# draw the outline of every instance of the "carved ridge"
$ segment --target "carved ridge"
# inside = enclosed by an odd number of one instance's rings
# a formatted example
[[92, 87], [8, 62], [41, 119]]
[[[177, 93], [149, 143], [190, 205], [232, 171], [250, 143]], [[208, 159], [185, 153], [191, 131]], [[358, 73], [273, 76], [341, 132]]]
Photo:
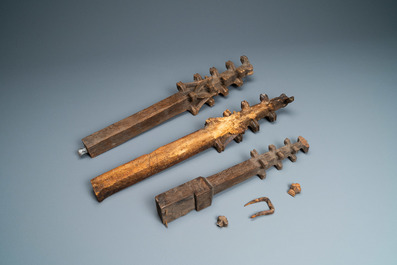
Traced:
[[213, 66], [209, 71], [211, 76], [203, 78], [197, 73], [193, 76], [194, 82], [184, 83], [180, 81], [176, 84], [177, 88], [180, 92], [188, 94], [190, 102], [190, 106], [189, 110], [193, 115], [197, 115], [199, 111], [204, 104], [211, 106], [215, 104], [213, 97], [220, 94], [224, 96], [228, 96], [228, 86], [233, 85], [240, 87], [243, 83], [243, 78], [253, 74], [253, 67], [246, 56], [241, 56], [240, 59], [242, 65], [236, 68], [233, 62], [229, 61], [225, 63], [227, 70], [221, 73]]

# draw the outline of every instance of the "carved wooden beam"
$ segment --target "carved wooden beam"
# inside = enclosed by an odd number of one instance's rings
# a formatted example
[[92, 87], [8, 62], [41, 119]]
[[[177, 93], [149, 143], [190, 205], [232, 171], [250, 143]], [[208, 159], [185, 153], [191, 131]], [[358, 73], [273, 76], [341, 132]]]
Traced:
[[233, 140], [240, 142], [245, 131], [249, 128], [255, 132], [259, 130], [258, 120], [266, 118], [270, 121], [274, 121], [277, 117], [275, 111], [286, 106], [295, 99], [292, 97], [288, 97], [284, 94], [271, 100], [263, 93], [260, 97], [261, 102], [251, 107], [246, 101], [241, 102], [242, 111], [232, 113], [228, 109], [224, 113], [224, 117], [214, 118], [208, 118], [204, 128], [192, 133], [173, 142], [163, 146], [148, 154], [143, 155], [135, 159], [101, 175], [91, 180], [94, 192], [98, 200], [101, 201], [107, 197], [150, 176], [155, 174], [213, 146], [219, 152], [223, 151], [228, 143]]
[[[255, 148], [251, 153], [251, 158], [243, 162], [207, 178], [199, 177], [167, 191], [155, 197], [158, 213], [163, 223], [167, 226], [168, 223], [182, 216], [195, 209], [199, 211], [211, 205], [213, 196], [218, 193], [246, 180], [251, 177], [257, 175], [262, 179], [265, 179], [267, 169], [273, 166], [280, 170], [282, 169], [282, 160], [288, 157], [292, 162], [296, 162], [296, 153], [300, 150], [306, 153], [309, 149], [309, 145], [303, 137], [299, 136], [297, 142], [292, 145], [288, 137], [284, 142], [285, 146], [278, 149], [273, 145], [269, 145], [269, 152], [259, 155]], [[266, 211], [264, 214], [268, 214]]]
[[210, 68], [210, 76], [201, 77], [198, 73], [194, 75], [194, 82], [185, 83], [181, 82], [176, 83], [179, 92], [143, 110], [90, 135], [82, 139], [84, 147], [77, 152], [81, 155], [88, 154], [93, 158], [154, 127], [175, 116], [185, 111], [189, 111], [195, 116], [205, 103], [211, 106], [215, 103], [213, 97], [219, 94], [226, 96], [228, 93], [228, 86], [232, 85], [239, 86], [243, 85], [243, 78], [253, 74], [253, 67], [246, 56], [241, 56], [240, 59], [242, 65], [236, 68], [232, 61], [225, 62], [227, 70], [220, 74], [216, 68]]

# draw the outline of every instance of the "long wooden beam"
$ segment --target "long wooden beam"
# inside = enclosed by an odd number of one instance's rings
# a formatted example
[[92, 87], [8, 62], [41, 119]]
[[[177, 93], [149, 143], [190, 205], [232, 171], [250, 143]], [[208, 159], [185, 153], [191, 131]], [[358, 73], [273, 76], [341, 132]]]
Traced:
[[300, 150], [306, 153], [309, 149], [309, 145], [303, 137], [299, 136], [297, 142], [292, 145], [288, 137], [284, 142], [285, 146], [278, 149], [273, 145], [269, 145], [269, 152], [259, 155], [255, 148], [251, 153], [251, 158], [243, 162], [207, 178], [199, 177], [167, 191], [155, 197], [158, 213], [163, 223], [167, 226], [169, 222], [187, 214], [194, 209], [198, 211], [210, 206], [214, 195], [219, 193], [256, 175], [263, 179], [265, 178], [267, 169], [273, 166], [280, 170], [282, 169], [282, 159], [289, 158], [293, 163], [297, 159], [295, 154]]
[[93, 158], [115, 147], [140, 134], [183, 112], [188, 111], [196, 115], [205, 103], [211, 106], [215, 104], [214, 97], [220, 94], [224, 96], [228, 95], [228, 86], [232, 85], [239, 86], [243, 85], [243, 78], [253, 74], [253, 68], [246, 56], [241, 56], [240, 59], [242, 65], [236, 68], [232, 61], [225, 62], [227, 70], [220, 74], [215, 67], [210, 69], [211, 76], [206, 76], [203, 78], [198, 74], [194, 74], [194, 82], [185, 83], [181, 82], [177, 83], [178, 92], [171, 96], [145, 109], [130, 116], [94, 133], [82, 139], [84, 147], [78, 150], [79, 155], [87, 154]]
[[254, 132], [259, 131], [259, 125], [258, 120], [266, 118], [270, 121], [276, 121], [276, 115], [275, 111], [286, 106], [295, 99], [292, 97], [288, 97], [284, 94], [270, 100], [267, 95], [263, 94], [260, 97], [261, 102], [251, 107], [246, 100], [241, 103], [242, 111], [232, 113], [228, 109], [223, 113], [224, 117], [214, 118], [208, 118], [204, 128], [190, 134], [175, 141], [161, 147], [148, 154], [143, 155], [133, 160], [107, 172], [91, 180], [93, 189], [98, 201], [102, 201], [109, 196], [119, 191], [184, 160], [213, 146], [220, 152], [224, 150], [227, 144], [233, 140], [237, 142], [242, 141], [242, 136], [249, 127]]

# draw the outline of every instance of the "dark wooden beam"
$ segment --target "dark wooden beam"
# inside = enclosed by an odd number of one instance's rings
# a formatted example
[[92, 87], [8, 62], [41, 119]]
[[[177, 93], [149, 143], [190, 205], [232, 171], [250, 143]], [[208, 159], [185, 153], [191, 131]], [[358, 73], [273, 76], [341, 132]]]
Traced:
[[228, 86], [232, 85], [239, 86], [243, 85], [243, 78], [253, 74], [253, 68], [246, 56], [241, 56], [240, 60], [242, 65], [236, 68], [231, 61], [226, 62], [226, 66], [227, 70], [220, 74], [216, 68], [209, 69], [211, 76], [203, 78], [198, 74], [194, 74], [194, 82], [186, 83], [178, 82], [177, 85], [179, 92], [141, 111], [111, 125], [82, 139], [84, 147], [78, 151], [80, 155], [86, 154], [95, 157], [148, 130], [185, 111], [189, 111], [195, 116], [204, 104], [212, 106], [215, 102], [213, 97], [220, 94], [226, 96], [228, 93]]
[[269, 145], [269, 152], [259, 155], [256, 150], [251, 151], [251, 158], [230, 168], [206, 178], [199, 177], [167, 191], [155, 197], [158, 213], [163, 223], [167, 226], [168, 223], [184, 215], [193, 210], [199, 211], [211, 205], [213, 196], [227, 189], [244, 181], [253, 176], [258, 175], [261, 179], [265, 178], [267, 169], [273, 166], [280, 170], [282, 169], [282, 159], [289, 158], [292, 162], [296, 162], [296, 153], [300, 150], [306, 153], [309, 149], [309, 145], [305, 139], [300, 136], [296, 143], [292, 144], [288, 138], [284, 141], [285, 146], [278, 149], [273, 145]]

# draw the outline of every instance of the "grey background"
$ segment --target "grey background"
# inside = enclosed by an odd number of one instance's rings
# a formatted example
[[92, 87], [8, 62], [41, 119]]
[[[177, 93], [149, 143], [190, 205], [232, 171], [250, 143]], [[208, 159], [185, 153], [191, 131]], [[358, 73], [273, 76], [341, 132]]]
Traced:
[[[397, 65], [396, 4], [392, 1], [317, 1], [0, 1], [1, 42], [0, 47], [0, 113], [1, 117], [0, 144], [0, 264], [335, 264], [397, 264], [396, 191], [396, 75]], [[278, 120], [273, 124], [262, 120], [259, 133], [246, 132], [242, 144], [231, 143], [221, 155], [212, 148], [99, 203], [95, 200], [89, 180], [98, 175], [202, 127], [206, 118], [220, 116], [225, 109], [239, 110], [242, 99], [256, 105], [261, 92], [273, 97], [284, 93], [295, 96], [295, 102], [278, 113]], [[217, 97], [215, 107], [204, 107], [197, 116], [185, 113], [96, 158], [79, 158], [75, 151], [82, 146], [80, 138], [134, 113], [174, 93], [176, 81], [190, 81], [194, 73], [207, 74], [209, 67], [214, 66], [224, 72], [224, 61], [231, 60], [238, 64], [239, 55], [247, 55], [254, 67], [255, 74], [240, 88], [231, 88], [228, 98]], [[249, 158], [249, 151], [254, 148], [265, 153], [269, 144], [281, 145], [286, 136], [295, 141], [300, 134], [312, 145], [309, 154], [299, 154], [297, 163], [285, 161], [283, 170], [270, 169], [266, 181], [255, 177], [215, 197], [212, 206], [200, 212], [193, 212], [171, 223], [167, 229], [162, 225], [155, 208], [154, 196], [198, 176], [208, 176]], [[266, 207], [265, 203], [243, 208], [246, 202], [260, 196], [269, 196], [276, 208], [275, 215], [249, 220], [251, 214]], [[291, 182], [300, 182], [304, 191], [293, 199], [286, 192]], [[218, 215], [226, 215], [231, 223], [227, 229], [219, 229], [214, 224]]]

